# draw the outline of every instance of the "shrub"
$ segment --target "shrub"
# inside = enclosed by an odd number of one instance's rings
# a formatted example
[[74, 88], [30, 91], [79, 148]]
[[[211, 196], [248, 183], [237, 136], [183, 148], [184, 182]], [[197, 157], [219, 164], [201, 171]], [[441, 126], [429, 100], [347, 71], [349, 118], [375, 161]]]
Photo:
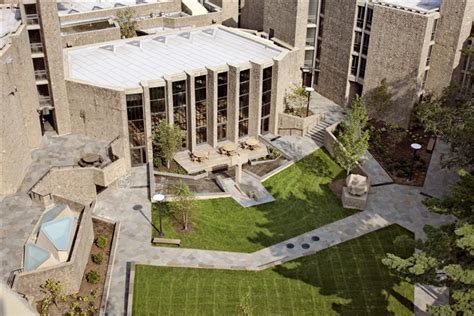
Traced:
[[106, 247], [108, 242], [107, 236], [101, 235], [97, 237], [95, 241], [96, 246], [102, 249]]
[[98, 284], [100, 281], [100, 273], [96, 271], [92, 270], [93, 271], [88, 272], [86, 276], [87, 282], [91, 284]]
[[95, 263], [100, 265], [103, 261], [103, 254], [101, 253], [97, 253], [99, 254], [93, 254], [92, 257], [92, 261]]

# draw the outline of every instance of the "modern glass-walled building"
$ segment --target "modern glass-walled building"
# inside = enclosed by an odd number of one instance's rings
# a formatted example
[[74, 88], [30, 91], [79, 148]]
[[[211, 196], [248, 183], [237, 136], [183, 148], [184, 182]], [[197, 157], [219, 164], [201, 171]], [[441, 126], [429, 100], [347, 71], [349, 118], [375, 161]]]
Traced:
[[[69, 86], [71, 117], [74, 122], [78, 115], [83, 117], [85, 133], [96, 130], [90, 126], [86, 129], [88, 116], [97, 117], [98, 111], [89, 105], [93, 96], [95, 104], [107, 113], [110, 109], [115, 114], [108, 117], [104, 113], [100, 134], [117, 129], [117, 123], [122, 135], [128, 135], [131, 166], [140, 165], [152, 160], [151, 140], [152, 132], [160, 121], [164, 120], [179, 127], [183, 136], [183, 150], [192, 150], [201, 145], [207, 144], [215, 147], [224, 142], [236, 142], [245, 137], [277, 132], [277, 113], [283, 111], [283, 101], [288, 82], [284, 78], [279, 80], [277, 76], [294, 66], [291, 52], [268, 41], [239, 31], [220, 26], [211, 26], [197, 29], [143, 37], [69, 49], [64, 53], [68, 64], [66, 76]], [[74, 97], [79, 83], [82, 89], [93, 90], [95, 95], [82, 98]], [[127, 113], [121, 116], [121, 123], [112, 119], [120, 108]]]

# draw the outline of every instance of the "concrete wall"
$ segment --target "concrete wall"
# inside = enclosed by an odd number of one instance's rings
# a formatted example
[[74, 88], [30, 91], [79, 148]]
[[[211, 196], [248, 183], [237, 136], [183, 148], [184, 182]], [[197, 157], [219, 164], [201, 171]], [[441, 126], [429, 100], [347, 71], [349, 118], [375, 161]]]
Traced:
[[238, 26], [239, 4], [239, 0], [210, 0], [207, 2], [210, 2], [220, 7], [221, 8], [222, 20], [222, 24], [229, 27], [236, 27]]
[[270, 33], [270, 29], [274, 29], [274, 37], [275, 37], [299, 49], [298, 54], [298, 63], [295, 67], [295, 71], [299, 71], [299, 67], [304, 66], [304, 60], [306, 41], [307, 20], [308, 18], [309, 2], [301, 0], [274, 0], [270, 1], [264, 1], [264, 11], [263, 30], [268, 33]]
[[427, 27], [429, 18], [425, 15], [417, 14], [380, 6], [374, 6], [374, 11], [364, 86], [364, 94], [369, 92], [380, 84], [382, 79], [386, 79], [392, 94], [393, 107], [387, 110], [384, 119], [404, 126], [408, 125], [412, 108], [418, 98], [418, 94], [421, 90], [421, 82], [426, 62], [426, 58], [428, 43], [426, 43]]
[[30, 55], [30, 46], [26, 26], [21, 25], [14, 35], [10, 35], [10, 43], [0, 50], [0, 94], [1, 98], [0, 105], [0, 195], [14, 193], [21, 183], [31, 160], [30, 152], [34, 148], [38, 147], [41, 141], [41, 129], [38, 114], [36, 110], [39, 104], [35, 81], [32, 61]]
[[104, 42], [109, 41], [117, 40], [121, 39], [120, 28], [118, 27], [114, 27], [105, 29], [93, 31], [81, 32], [70, 34], [62, 34], [61, 38], [62, 40], [62, 47], [71, 47], [91, 44]]
[[321, 49], [320, 68], [319, 83], [316, 89], [319, 93], [337, 103], [343, 105], [347, 103], [346, 96], [346, 89], [348, 82], [348, 75], [350, 67], [353, 31], [357, 5], [355, 0], [332, 0], [327, 2], [325, 11], [324, 26], [322, 38]]
[[264, 6], [265, 0], [241, 0], [241, 15], [240, 20], [241, 24], [240, 27], [242, 28], [258, 30], [263, 30], [264, 19]]
[[[181, 11], [181, 0], [172, 0], [174, 1], [135, 5], [131, 7], [135, 13], [136, 16], [141, 16], [150, 15], [151, 13], [170, 12], [176, 12]], [[123, 7], [114, 8], [98, 10], [90, 11], [86, 12], [76, 13], [65, 15], [60, 16], [61, 23], [65, 22], [86, 20], [107, 17], [115, 16], [120, 11], [126, 9]]]
[[46, 60], [46, 66], [48, 70], [50, 83], [51, 98], [54, 104], [54, 112], [58, 135], [67, 134], [71, 132], [71, 125], [69, 115], [69, 110], [64, 76], [62, 46], [59, 21], [56, 7], [56, 3], [49, 0], [38, 0], [37, 5], [43, 37], [43, 42]]
[[159, 27], [179, 28], [181, 27], [192, 26], [197, 27], [209, 25], [222, 22], [222, 16], [221, 12], [214, 12], [204, 15], [193, 16], [175, 17], [158, 17], [147, 19], [142, 19], [137, 21], [137, 29], [143, 29]]
[[449, 85], [454, 69], [458, 67], [461, 55], [460, 51], [470, 34], [472, 25], [474, 18], [474, 0], [443, 0], [441, 6], [440, 11], [441, 17], [438, 24], [435, 39], [435, 43], [432, 54], [432, 62], [426, 86], [426, 90], [433, 93], [438, 94], [442, 91], [442, 89]]
[[88, 261], [94, 237], [92, 218], [92, 207], [86, 206], [81, 216], [79, 225], [73, 250], [69, 261], [52, 267], [29, 272], [24, 272], [17, 275], [13, 287], [14, 290], [29, 297], [33, 297], [40, 300], [45, 294], [40, 290], [40, 285], [45, 283], [47, 279], [53, 279], [61, 281], [64, 294], [71, 294], [76, 293], [79, 291], [86, 265]]

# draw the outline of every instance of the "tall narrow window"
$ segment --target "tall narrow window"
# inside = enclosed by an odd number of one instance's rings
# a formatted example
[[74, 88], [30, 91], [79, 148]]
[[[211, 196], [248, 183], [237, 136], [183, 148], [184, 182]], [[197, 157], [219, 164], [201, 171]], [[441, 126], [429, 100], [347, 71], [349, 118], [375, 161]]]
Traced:
[[127, 114], [128, 122], [129, 138], [131, 161], [132, 166], [138, 166], [147, 163], [146, 154], [146, 147], [144, 122], [143, 105], [143, 99], [142, 94], [133, 94], [126, 96]]
[[166, 120], [166, 112], [165, 87], [156, 87], [154, 88], [150, 88], [150, 110], [151, 114], [152, 130], [155, 130], [156, 125], [162, 120]]
[[228, 93], [228, 72], [218, 73], [218, 83], [217, 116], [217, 137], [218, 141], [224, 141], [227, 137], [227, 111], [228, 99], [227, 101]]
[[359, 77], [363, 79], [365, 77], [366, 65], [366, 60], [365, 58], [361, 58], [360, 62]]
[[367, 55], [368, 53], [369, 43], [370, 39], [370, 35], [368, 34], [364, 34], [364, 36], [362, 48], [362, 54]]
[[239, 137], [243, 137], [248, 136], [249, 120], [249, 100], [250, 78], [250, 70], [244, 70], [240, 72], [240, 84], [239, 107]]
[[354, 51], [356, 52], [360, 52], [362, 41], [362, 34], [363, 33], [355, 31], [354, 46]]
[[351, 74], [355, 76], [357, 75], [358, 63], [359, 59], [358, 56], [354, 55], [352, 56], [351, 69]]
[[272, 67], [268, 67], [263, 70], [262, 91], [262, 98], [261, 121], [261, 134], [267, 134], [270, 130], [270, 121], [271, 105], [272, 71]]
[[320, 5], [320, 14], [324, 14], [325, 12], [326, 4], [326, 0], [321, 0]]
[[368, 8], [367, 10], [366, 25], [366, 30], [371, 30], [372, 21], [373, 17], [373, 10], [372, 8]]
[[431, 37], [431, 41], [434, 41], [435, 39], [436, 32], [438, 23], [438, 19], [435, 19], [433, 25]]
[[207, 103], [206, 76], [204, 75], [195, 78], [195, 96], [196, 118], [196, 143], [198, 144], [207, 143]]
[[186, 81], [185, 80], [172, 83], [173, 105], [173, 112], [174, 124], [178, 126], [181, 130], [183, 135], [183, 148], [187, 148], [187, 102], [186, 85]]
[[426, 62], [426, 66], [429, 66], [430, 64], [432, 53], [432, 47], [434, 46], [430, 46], [428, 52], [428, 54]]
[[365, 11], [365, 7], [363, 6], [358, 6], [357, 19], [357, 27], [362, 28], [363, 26]]

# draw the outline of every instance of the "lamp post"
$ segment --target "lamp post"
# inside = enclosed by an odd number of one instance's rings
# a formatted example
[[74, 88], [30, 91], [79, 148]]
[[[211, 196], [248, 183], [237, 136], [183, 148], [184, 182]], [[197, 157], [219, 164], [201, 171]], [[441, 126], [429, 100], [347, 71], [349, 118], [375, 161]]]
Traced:
[[414, 168], [415, 161], [417, 160], [417, 151], [421, 149], [423, 147], [419, 144], [417, 143], [413, 143], [409, 146], [413, 149], [413, 156], [411, 170], [409, 180], [411, 181], [413, 176]]
[[159, 218], [160, 228], [159, 233], [159, 237], [163, 237], [164, 235], [162, 225], [162, 214], [161, 205], [161, 201], [163, 201], [165, 197], [163, 194], [156, 194], [151, 198], [157, 203], [157, 207]]
[[306, 113], [306, 117], [310, 116], [309, 115], [309, 110], [311, 95], [312, 92], [314, 92], [314, 88], [310, 87], [305, 87], [305, 90], [308, 96], [307, 105]]

